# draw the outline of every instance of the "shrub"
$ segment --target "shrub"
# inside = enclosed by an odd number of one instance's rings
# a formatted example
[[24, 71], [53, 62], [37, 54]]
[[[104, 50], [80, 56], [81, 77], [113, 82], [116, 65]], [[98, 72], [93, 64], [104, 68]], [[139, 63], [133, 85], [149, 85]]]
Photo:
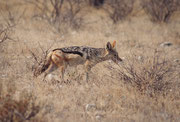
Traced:
[[5, 28], [0, 28], [0, 43], [1, 43], [7, 40], [8, 39], [10, 39], [9, 35], [11, 34], [9, 33], [13, 31], [11, 31], [12, 29], [11, 28], [13, 27], [9, 26]]
[[14, 29], [19, 22], [23, 15], [24, 15], [24, 10], [21, 14], [17, 12], [20, 10], [16, 8], [18, 7], [12, 7], [8, 5], [6, 5], [4, 9], [0, 8], [0, 14], [2, 21], [0, 21], [0, 43], [1, 43], [7, 40], [15, 40], [10, 37], [11, 35], [14, 31]]
[[107, 8], [105, 8], [108, 13], [110, 17], [113, 21], [115, 23], [116, 23], [120, 20], [122, 20], [126, 18], [133, 10], [134, 1], [132, 0], [107, 0]]
[[151, 20], [155, 22], [168, 22], [173, 13], [178, 10], [178, 9], [180, 5], [180, 4], [179, 0], [142, 0], [142, 5], [147, 14], [151, 16]]
[[171, 86], [175, 79], [177, 80], [177, 76], [178, 72], [175, 67], [174, 63], [164, 57], [163, 53], [161, 53], [157, 51], [155, 51], [153, 56], [138, 56], [134, 54], [133, 55], [132, 57], [127, 59], [125, 62], [125, 64], [121, 65], [121, 69], [117, 69], [116, 68], [118, 77], [126, 83], [129, 84], [134, 87], [138, 89], [137, 90], [144, 94], [152, 96], [154, 96], [158, 94], [166, 95], [172, 87]]
[[[0, 85], [0, 121], [6, 122], [15, 121], [16, 121], [20, 122], [28, 120], [36, 120], [40, 121], [41, 120], [37, 117], [34, 117], [39, 113], [40, 109], [40, 106], [36, 104], [35, 105], [35, 100], [33, 96], [25, 92], [22, 93], [20, 98], [19, 100], [15, 100], [14, 97], [14, 95], [16, 91], [16, 87], [14, 85], [16, 84], [9, 83], [6, 85], [5, 85], [1, 82]], [[3, 89], [6, 86], [7, 87], [7, 91]]]
[[33, 4], [38, 11], [40, 11], [40, 13], [38, 15], [36, 10], [36, 15], [33, 17], [40, 17], [46, 20], [51, 24], [59, 31], [60, 31], [63, 25], [67, 25], [76, 29], [80, 28], [83, 19], [82, 16], [78, 15], [81, 10], [81, 5], [83, 2], [83, 0], [49, 0], [50, 1], [44, 0], [26, 0], [26, 2]]

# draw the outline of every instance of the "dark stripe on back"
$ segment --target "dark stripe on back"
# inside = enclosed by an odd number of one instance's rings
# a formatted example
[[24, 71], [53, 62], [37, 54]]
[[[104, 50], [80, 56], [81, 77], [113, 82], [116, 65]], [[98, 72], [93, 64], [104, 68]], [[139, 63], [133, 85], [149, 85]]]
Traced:
[[78, 52], [77, 46], [75, 50], [74, 48], [76, 47], [69, 47], [67, 48], [57, 48], [52, 51], [60, 50], [65, 53], [74, 54], [81, 55], [79, 56], [83, 57], [83, 52], [82, 54], [79, 50]]

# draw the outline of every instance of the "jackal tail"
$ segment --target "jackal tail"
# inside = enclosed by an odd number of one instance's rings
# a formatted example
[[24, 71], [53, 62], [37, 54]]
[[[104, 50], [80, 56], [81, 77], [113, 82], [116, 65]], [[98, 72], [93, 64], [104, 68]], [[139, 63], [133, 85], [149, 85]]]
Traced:
[[49, 53], [48, 54], [44, 62], [40, 72], [42, 73], [46, 71], [51, 63], [51, 57], [53, 53], [53, 51], [52, 51]]
[[38, 77], [40, 75], [48, 69], [51, 63], [51, 59], [53, 51], [49, 53], [48, 54], [43, 62], [35, 69], [34, 73], [34, 77]]

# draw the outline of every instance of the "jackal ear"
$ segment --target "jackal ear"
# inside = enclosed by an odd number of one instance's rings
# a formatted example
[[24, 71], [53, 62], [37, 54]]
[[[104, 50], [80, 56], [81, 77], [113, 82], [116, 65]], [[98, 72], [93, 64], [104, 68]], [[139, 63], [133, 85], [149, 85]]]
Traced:
[[112, 47], [115, 48], [116, 43], [115, 39], [112, 44]]
[[108, 42], [106, 46], [107, 51], [108, 50], [112, 50], [112, 46], [110, 42]]

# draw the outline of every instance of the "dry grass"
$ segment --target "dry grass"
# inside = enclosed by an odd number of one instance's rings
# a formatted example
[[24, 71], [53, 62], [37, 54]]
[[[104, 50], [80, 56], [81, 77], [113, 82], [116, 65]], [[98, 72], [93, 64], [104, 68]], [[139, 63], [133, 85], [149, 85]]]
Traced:
[[[21, 15], [22, 11], [25, 7], [26, 10], [21, 18], [14, 16], [16, 25], [11, 32], [6, 35], [12, 38], [0, 43], [0, 121], [53, 121], [57, 122], [62, 121], [84, 122], [99, 121], [107, 122], [112, 121], [164, 121], [180, 121], [180, 83], [179, 79], [180, 63], [180, 55], [179, 39], [180, 27], [178, 15], [172, 18], [170, 23], [164, 24], [155, 24], [151, 22], [145, 12], [135, 15], [126, 20], [114, 24], [107, 13], [102, 9], [97, 9], [93, 7], [86, 6], [82, 11], [84, 22], [85, 24], [81, 29], [75, 30], [68, 26], [58, 32], [46, 19], [40, 18], [33, 18], [34, 12], [34, 6], [15, 0], [5, 0], [0, 2], [1, 13], [5, 16], [0, 16], [0, 25], [4, 26], [0, 30], [3, 30], [6, 25], [6, 21], [4, 17], [8, 18], [8, 11], [17, 10], [17, 15]], [[44, 81], [42, 81], [42, 75], [37, 78], [33, 78], [33, 68], [34, 60], [31, 51], [41, 60], [43, 49], [45, 53], [51, 47], [52, 48], [76, 45], [86, 45], [96, 47], [105, 47], [106, 41], [117, 40], [117, 49], [120, 57], [124, 58], [124, 63], [119, 67], [111, 62], [104, 62], [94, 67], [88, 83], [85, 82], [84, 71], [82, 66], [78, 66], [77, 69], [73, 68], [68, 68], [65, 77], [66, 81], [62, 82], [59, 78], [59, 71], [55, 72]], [[171, 42], [172, 46], [160, 46], [164, 42]], [[6, 3], [10, 7], [6, 11]], [[155, 53], [154, 47], [158, 50]], [[15, 9], [18, 5], [19, 9]]]

